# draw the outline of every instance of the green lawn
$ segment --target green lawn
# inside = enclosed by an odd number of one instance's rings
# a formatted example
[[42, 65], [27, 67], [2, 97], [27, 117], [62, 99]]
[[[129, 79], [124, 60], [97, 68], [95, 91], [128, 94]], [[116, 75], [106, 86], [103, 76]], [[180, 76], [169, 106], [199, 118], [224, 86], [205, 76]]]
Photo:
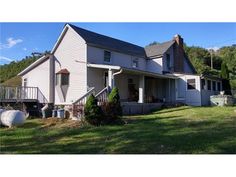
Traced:
[[35, 119], [27, 120], [24, 126], [16, 128], [0, 128], [0, 133], [1, 153], [51, 153], [65, 154], [70, 153], [75, 154], [79, 153], [90, 154], [105, 153], [111, 154], [115, 153], [122, 154], [134, 154], [138, 153], [145, 154], [161, 153], [168, 154], [185, 153], [183, 154], [200, 153], [206, 154], [211, 153], [236, 153], [236, 107], [177, 107], [179, 108], [164, 109], [148, 115], [133, 116], [125, 117], [125, 125], [108, 126], [94, 127], [87, 125], [82, 126], [77, 123], [69, 121], [62, 122], [44, 121], [40, 119]]

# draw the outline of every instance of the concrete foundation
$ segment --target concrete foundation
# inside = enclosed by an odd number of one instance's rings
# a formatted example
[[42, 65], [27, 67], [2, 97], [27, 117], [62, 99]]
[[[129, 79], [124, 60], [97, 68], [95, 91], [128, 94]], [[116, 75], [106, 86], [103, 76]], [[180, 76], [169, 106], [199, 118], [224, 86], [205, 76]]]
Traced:
[[123, 111], [123, 115], [130, 115], [145, 114], [149, 113], [154, 110], [159, 109], [160, 109], [163, 104], [164, 103], [145, 103], [129, 102], [122, 102], [121, 104]]

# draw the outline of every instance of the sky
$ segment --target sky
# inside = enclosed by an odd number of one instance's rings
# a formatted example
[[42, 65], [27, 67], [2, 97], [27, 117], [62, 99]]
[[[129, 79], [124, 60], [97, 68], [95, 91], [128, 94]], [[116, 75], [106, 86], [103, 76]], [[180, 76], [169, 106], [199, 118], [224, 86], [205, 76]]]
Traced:
[[[172, 39], [175, 34], [179, 34], [184, 38], [184, 42], [189, 46], [198, 46], [206, 48], [212, 48], [216, 49], [225, 46], [229, 46], [236, 43], [236, 23], [70, 23], [77, 26], [105, 35], [129, 42], [143, 47], [154, 41], [160, 42], [164, 42]], [[62, 30], [65, 23], [0, 23], [0, 65], [6, 64], [12, 61], [18, 61], [29, 55], [33, 52], [43, 52], [47, 50], [51, 50], [53, 47]]]

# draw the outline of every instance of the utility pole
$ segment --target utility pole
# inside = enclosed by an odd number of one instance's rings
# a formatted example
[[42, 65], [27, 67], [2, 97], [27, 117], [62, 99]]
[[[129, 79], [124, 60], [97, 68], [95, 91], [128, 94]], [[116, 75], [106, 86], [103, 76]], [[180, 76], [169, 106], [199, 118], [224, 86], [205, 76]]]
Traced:
[[213, 70], [213, 49], [210, 49], [211, 59], [211, 70]]

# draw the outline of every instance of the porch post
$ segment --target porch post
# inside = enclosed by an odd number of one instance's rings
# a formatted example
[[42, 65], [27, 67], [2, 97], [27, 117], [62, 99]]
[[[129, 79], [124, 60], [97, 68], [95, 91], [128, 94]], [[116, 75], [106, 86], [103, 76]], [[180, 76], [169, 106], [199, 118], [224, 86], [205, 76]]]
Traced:
[[109, 89], [112, 89], [113, 87], [113, 72], [110, 68], [108, 71], [108, 85]]
[[144, 103], [144, 97], [145, 83], [145, 79], [144, 75], [141, 75], [139, 78], [139, 98], [138, 102], [140, 103]]

